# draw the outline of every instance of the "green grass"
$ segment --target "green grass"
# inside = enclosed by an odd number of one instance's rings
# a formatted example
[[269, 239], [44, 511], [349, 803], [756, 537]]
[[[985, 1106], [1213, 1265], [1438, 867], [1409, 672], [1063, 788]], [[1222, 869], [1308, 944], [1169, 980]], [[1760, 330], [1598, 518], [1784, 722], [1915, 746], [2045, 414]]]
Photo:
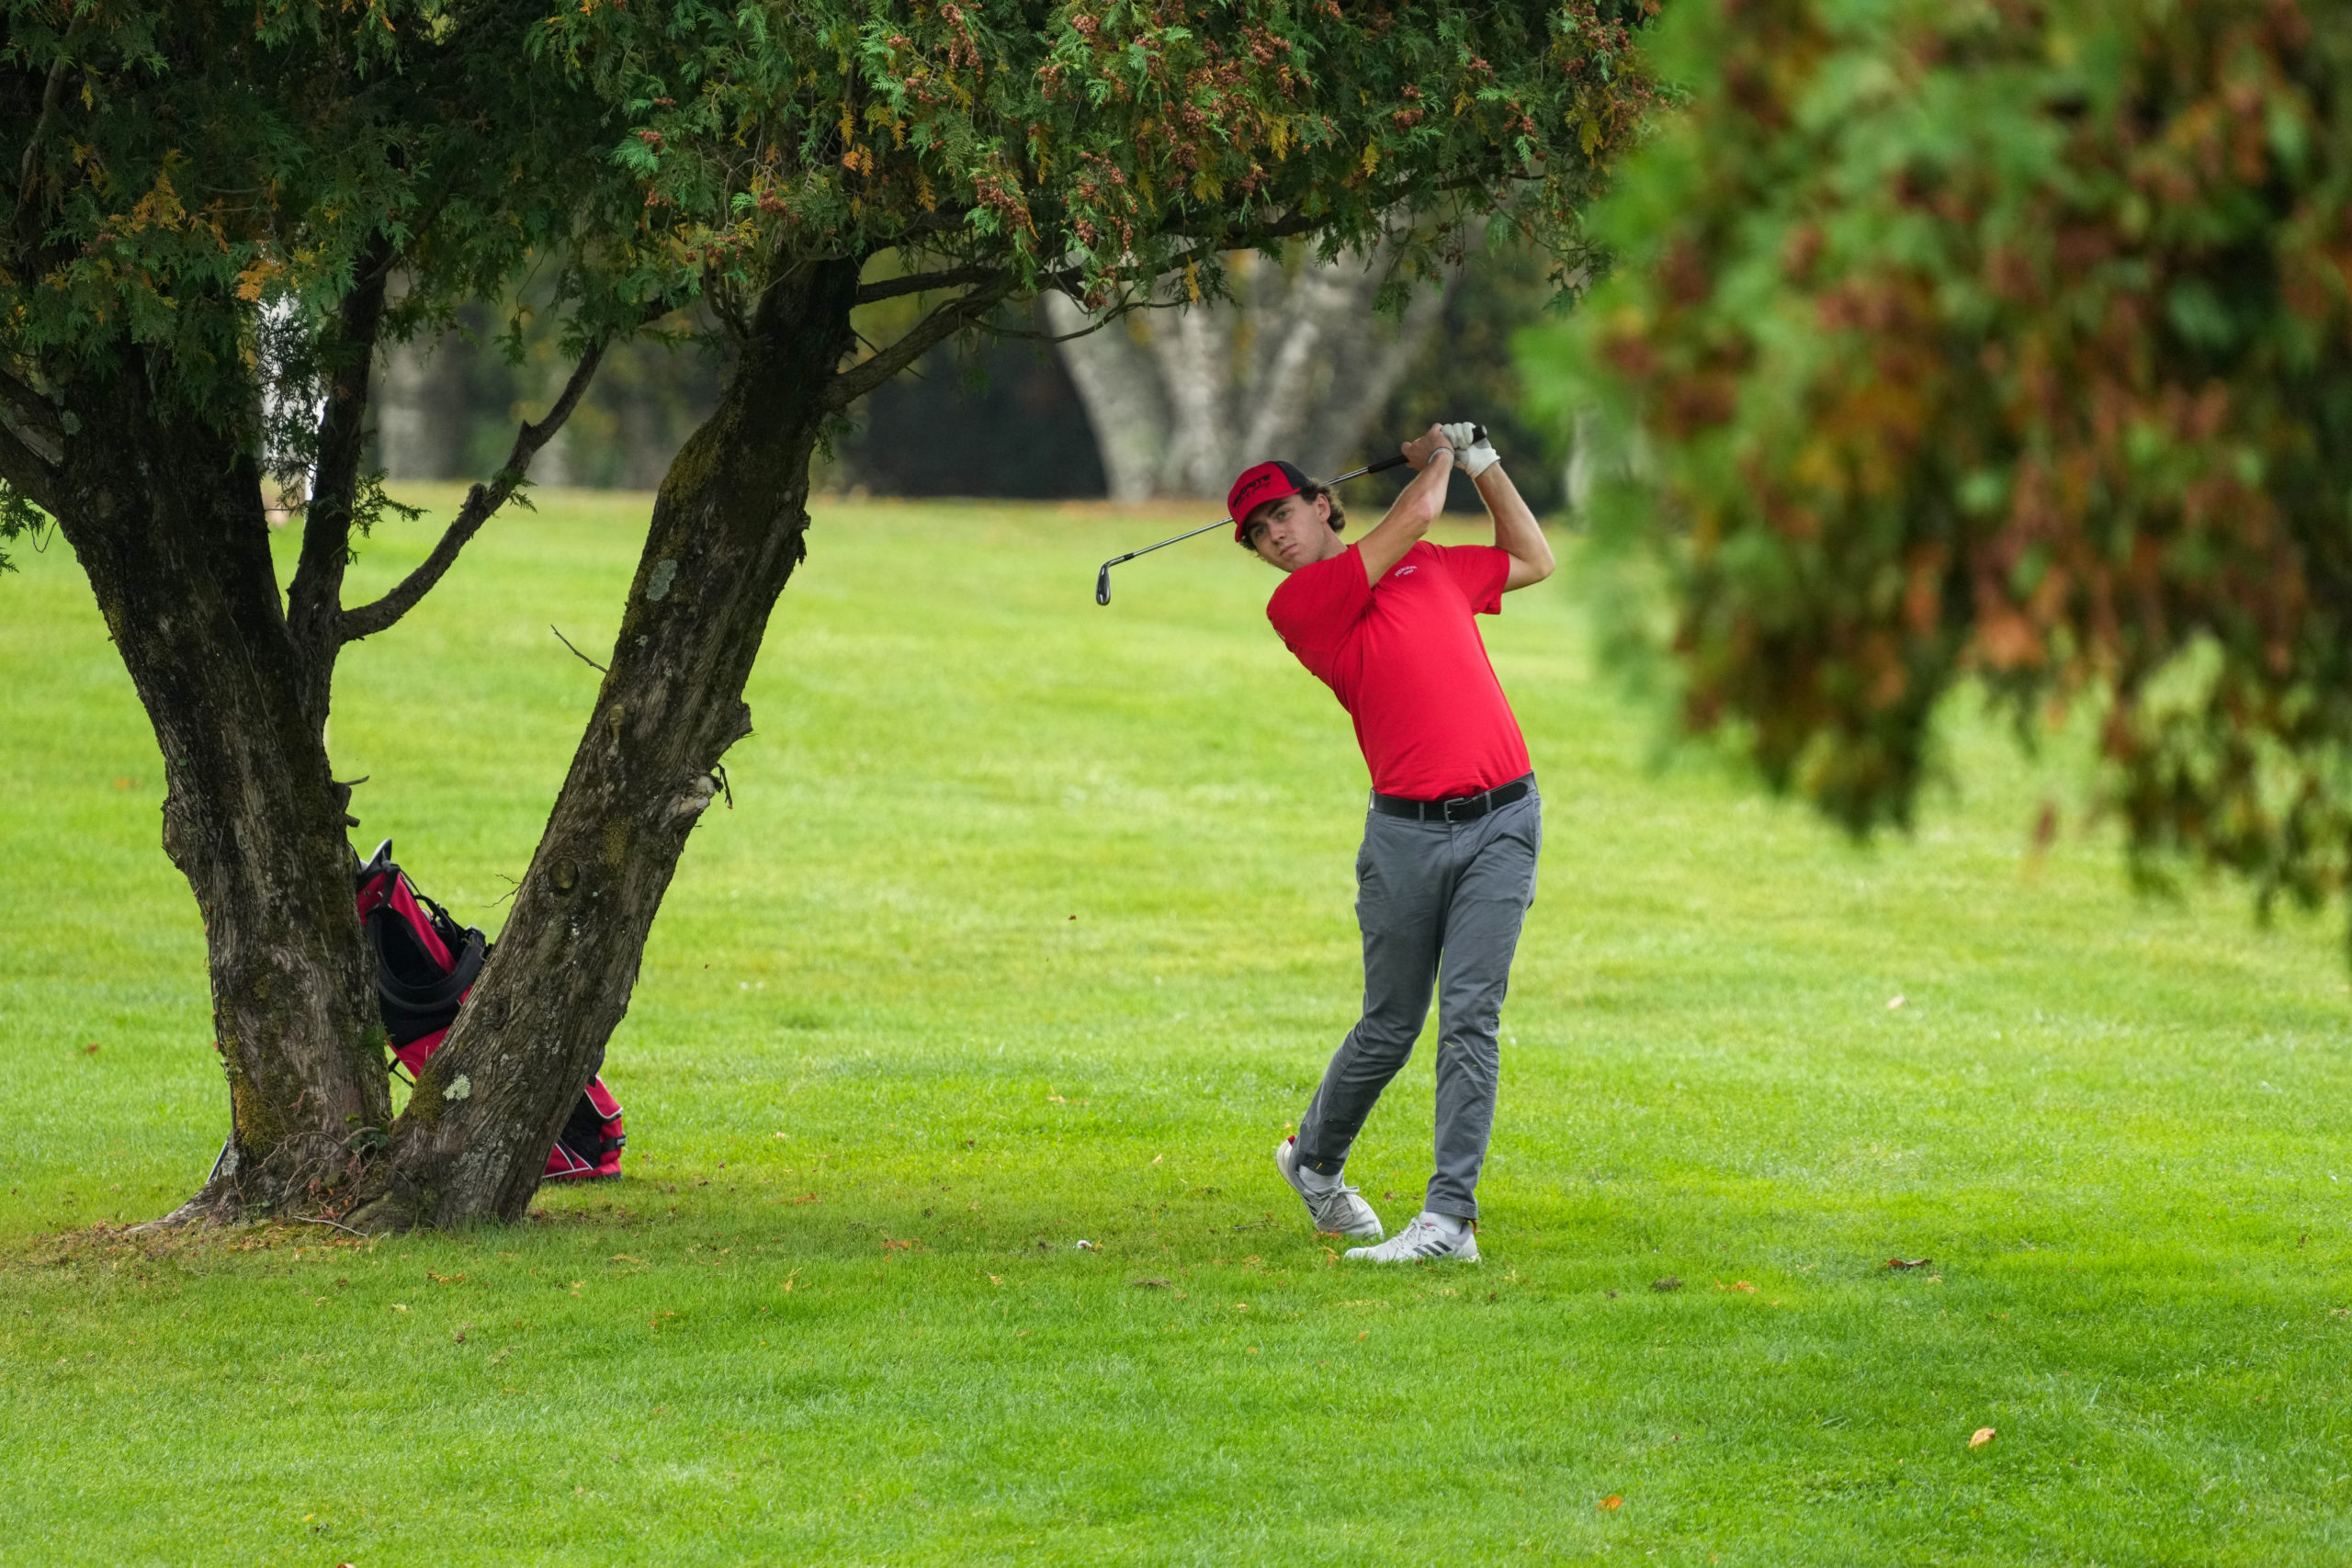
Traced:
[[[113, 1233], [192, 1190], [224, 1131], [194, 906], [157, 846], [160, 767], [145, 722], [62, 544], [0, 586], [0, 1476], [9, 1562], [1476, 1562], [1613, 1558], [1685, 1563], [2337, 1563], [2352, 1556], [2347, 987], [2335, 931], [2308, 920], [2259, 931], [2231, 889], [2135, 901], [2106, 838], [2069, 834], [2038, 868], [2022, 852], [2041, 779], [1970, 723], [1917, 838], [1863, 852], [1700, 762], [1649, 768], [1650, 726], [1593, 673], [1573, 592], [1558, 582], [1516, 596], [1487, 634], [1546, 785], [1546, 856], [1511, 995], [1481, 1268], [1371, 1274], [1333, 1264], [1267, 1166], [1356, 999], [1350, 876], [1363, 780], [1343, 716], [1263, 626], [1264, 570], [1208, 540], [1121, 570], [1109, 611], [1090, 601], [1094, 563], [1179, 520], [1040, 508], [826, 506], [752, 683], [757, 733], [729, 758], [737, 809], [712, 811], [689, 846], [605, 1069], [630, 1118], [626, 1179], [545, 1194], [527, 1226], [363, 1245], [311, 1226], [144, 1247]], [[494, 927], [558, 785], [595, 681], [547, 631], [608, 645], [645, 499], [560, 495], [491, 527], [423, 610], [345, 658], [332, 748], [365, 824], [463, 918]], [[1414, 1209], [1430, 1129], [1426, 1058], [1397, 1081], [1351, 1168], [1393, 1223]], [[423, 526], [386, 525], [367, 547], [352, 592], [379, 587], [425, 547]]]

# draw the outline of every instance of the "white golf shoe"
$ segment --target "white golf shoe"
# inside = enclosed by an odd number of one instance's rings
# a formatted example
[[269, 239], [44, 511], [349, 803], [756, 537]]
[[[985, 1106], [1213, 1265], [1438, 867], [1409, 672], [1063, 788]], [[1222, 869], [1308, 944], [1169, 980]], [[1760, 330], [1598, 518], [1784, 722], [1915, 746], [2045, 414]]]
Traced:
[[1475, 1230], [1470, 1223], [1448, 1216], [1437, 1216], [1424, 1211], [1395, 1236], [1377, 1246], [1351, 1247], [1344, 1256], [1351, 1260], [1372, 1263], [1396, 1263], [1452, 1260], [1472, 1263], [1480, 1261]]
[[1279, 1172], [1305, 1203], [1317, 1231], [1377, 1241], [1385, 1234], [1380, 1219], [1356, 1188], [1337, 1178], [1324, 1178], [1299, 1167], [1295, 1136], [1278, 1145], [1273, 1158]]

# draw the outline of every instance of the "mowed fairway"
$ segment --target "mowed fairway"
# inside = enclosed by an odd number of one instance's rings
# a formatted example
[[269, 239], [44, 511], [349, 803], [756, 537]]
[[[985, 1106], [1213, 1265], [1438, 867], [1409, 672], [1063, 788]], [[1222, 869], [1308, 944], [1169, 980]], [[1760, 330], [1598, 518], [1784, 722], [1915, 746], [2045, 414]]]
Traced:
[[[13, 1563], [1473, 1562], [1611, 1559], [1686, 1564], [2341, 1562], [2352, 1557], [2352, 1041], [2338, 929], [2298, 917], [2263, 932], [2227, 887], [2169, 905], [2133, 898], [2108, 840], [2070, 830], [2038, 867], [2023, 852], [2041, 780], [1971, 720], [1917, 837], [1863, 852], [1697, 761], [1652, 769], [1654, 726], [1595, 674], [1566, 568], [1486, 626], [1546, 791], [1545, 859], [1511, 994], [1480, 1267], [1373, 1273], [1335, 1262], [1269, 1167], [1356, 999], [1351, 872], [1364, 780], [1343, 715], [1263, 625], [1271, 573], [1210, 538], [1119, 570], [1109, 610], [1090, 598], [1097, 561], [1201, 518], [1075, 509], [827, 504], [750, 691], [757, 732], [728, 759], [735, 794], [693, 837], [605, 1071], [629, 1117], [626, 1179], [545, 1193], [527, 1226], [367, 1244], [311, 1225], [143, 1245], [107, 1228], [163, 1213], [199, 1182], [225, 1129], [194, 904], [157, 845], [161, 771], [150, 732], [62, 543], [0, 581], [0, 1557]], [[597, 684], [548, 631], [609, 647], [647, 498], [558, 494], [492, 525], [424, 609], [345, 658], [331, 741], [369, 844], [388, 834], [424, 888], [495, 934]], [[1430, 1117], [1427, 1055], [1390, 1091], [1350, 1168], [1393, 1226], [1416, 1209]], [[386, 525], [365, 547], [352, 595], [376, 592], [426, 547], [425, 525]]]

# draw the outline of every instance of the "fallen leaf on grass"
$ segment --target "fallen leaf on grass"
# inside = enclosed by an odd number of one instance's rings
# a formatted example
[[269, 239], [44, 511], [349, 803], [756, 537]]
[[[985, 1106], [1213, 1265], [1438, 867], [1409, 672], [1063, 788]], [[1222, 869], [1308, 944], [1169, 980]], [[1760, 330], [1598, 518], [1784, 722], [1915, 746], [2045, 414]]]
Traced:
[[796, 1203], [810, 1203], [820, 1201], [819, 1196], [813, 1192], [808, 1192], [795, 1198], [791, 1201]]
[[1988, 1426], [1975, 1430], [1968, 1440], [1968, 1447], [1972, 1450], [1978, 1449], [1993, 1441], [1996, 1435], [1996, 1428]]
[[404, 1313], [410, 1310], [406, 1304], [394, 1303], [390, 1304], [390, 1310], [400, 1311]]
[[1597, 1507], [1600, 1511], [1613, 1512], [1622, 1508], [1624, 1500], [1621, 1495], [1612, 1495], [1598, 1502]]
[[1714, 1280], [1714, 1288], [1720, 1292], [1748, 1293], [1756, 1293], [1758, 1288], [1752, 1283], [1745, 1280], [1738, 1280], [1727, 1286], [1719, 1280]]
[[101, 1046], [99, 1043], [94, 1042], [87, 1043], [81, 1048], [84, 1055], [94, 1055], [99, 1052]]
[[631, 1255], [621, 1254], [611, 1257], [610, 1261], [636, 1264], [642, 1264], [647, 1260]]
[[1001, 1286], [1002, 1282], [1002, 1278], [992, 1273], [986, 1275], [992, 1286]]
[[1669, 1275], [1653, 1281], [1651, 1287], [1654, 1292], [1668, 1292], [1678, 1291], [1682, 1288], [1683, 1282], [1679, 1277]]
[[451, 1276], [443, 1276], [427, 1269], [427, 1279], [435, 1284], [450, 1284], [463, 1282], [466, 1277], [463, 1273]]
[[910, 1250], [916, 1245], [912, 1239], [896, 1240], [885, 1237], [881, 1243], [883, 1250]]
[[1905, 1259], [1899, 1258], [1889, 1258], [1886, 1261], [1885, 1268], [1895, 1270], [1905, 1270], [1925, 1268], [1932, 1265], [1932, 1258], [1924, 1257], [1914, 1259]]
[[1898, 994], [1890, 999], [1886, 1005], [1888, 1010], [1898, 1010], [1905, 1004], [1905, 998], [1902, 994]]

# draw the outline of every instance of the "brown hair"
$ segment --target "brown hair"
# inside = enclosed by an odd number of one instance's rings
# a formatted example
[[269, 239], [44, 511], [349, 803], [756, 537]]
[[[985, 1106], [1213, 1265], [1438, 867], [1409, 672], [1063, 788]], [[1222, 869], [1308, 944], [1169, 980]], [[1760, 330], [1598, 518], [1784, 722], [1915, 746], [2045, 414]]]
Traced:
[[[1342, 503], [1329, 486], [1314, 481], [1308, 481], [1293, 493], [1310, 502], [1318, 496], [1329, 502], [1329, 525], [1334, 533], [1343, 533], [1347, 520]], [[1241, 536], [1237, 541], [1243, 549], [1256, 555], [1256, 547], [1248, 536], [1246, 523]], [[1252, 513], [1278, 503], [1282, 496], [1252, 509]]]

